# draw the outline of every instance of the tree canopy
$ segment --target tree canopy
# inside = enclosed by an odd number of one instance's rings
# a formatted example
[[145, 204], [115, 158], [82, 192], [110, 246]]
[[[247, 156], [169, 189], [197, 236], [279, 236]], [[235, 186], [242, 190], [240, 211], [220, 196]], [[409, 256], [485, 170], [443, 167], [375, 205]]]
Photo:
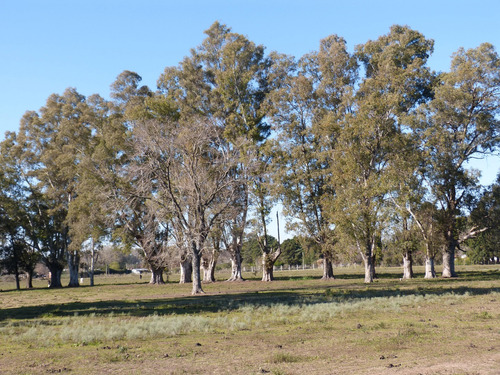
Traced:
[[[442, 251], [445, 277], [455, 276], [454, 261], [457, 251], [469, 245], [477, 261], [493, 256], [499, 217], [496, 213], [497, 184], [481, 191], [478, 172], [469, 167], [470, 160], [498, 152], [500, 116], [500, 61], [493, 45], [487, 43], [454, 53], [449, 72], [433, 72], [427, 64], [435, 43], [409, 26], [392, 26], [388, 33], [348, 51], [346, 40], [335, 34], [320, 40], [318, 49], [298, 58], [272, 52], [216, 21], [205, 33], [205, 39], [176, 66], [166, 67], [158, 79], [156, 91], [141, 85], [141, 75], [126, 69], [111, 85], [110, 100], [97, 95], [86, 97], [73, 88], [50, 96], [41, 110], [25, 112], [18, 133], [9, 133], [1, 144], [0, 173], [0, 241], [3, 265], [11, 271], [33, 273], [33, 263], [41, 259], [51, 271], [51, 287], [61, 287], [60, 274], [66, 266], [70, 272], [70, 286], [77, 286], [81, 252], [90, 248], [92, 260], [103, 243], [114, 242], [140, 249], [145, 265], [152, 270], [152, 283], [163, 283], [163, 273], [171, 263], [192, 263], [193, 294], [202, 293], [200, 267], [215, 267], [219, 252], [228, 251], [232, 265], [231, 281], [242, 280], [241, 263], [261, 260], [264, 281], [272, 281], [275, 262], [298, 264], [313, 253], [322, 258], [325, 279], [333, 278], [333, 263], [353, 248], [365, 263], [365, 283], [374, 281], [376, 260], [391, 248], [405, 262], [405, 276], [411, 277], [412, 255], [423, 249], [430, 268], [425, 277], [434, 277], [434, 257]], [[278, 202], [282, 206], [288, 229], [298, 236], [282, 243], [267, 231], [271, 211]]]

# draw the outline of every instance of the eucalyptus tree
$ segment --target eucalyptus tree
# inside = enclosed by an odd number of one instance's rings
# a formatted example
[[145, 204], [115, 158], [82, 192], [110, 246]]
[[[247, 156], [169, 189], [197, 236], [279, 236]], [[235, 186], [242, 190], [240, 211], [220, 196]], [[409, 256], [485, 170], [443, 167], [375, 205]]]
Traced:
[[476, 263], [485, 263], [494, 262], [495, 256], [500, 263], [500, 251], [497, 244], [500, 243], [500, 174], [494, 183], [482, 192], [481, 196], [476, 206], [470, 214], [470, 220], [472, 224], [479, 228], [488, 228], [474, 238], [467, 241], [467, 245], [471, 250], [466, 254]]
[[222, 246], [223, 241], [222, 237], [223, 235], [221, 222], [214, 224], [214, 227], [209, 236], [207, 245], [204, 249], [202, 255], [201, 267], [203, 270], [203, 282], [207, 283], [216, 282], [215, 274], [215, 270], [218, 258], [220, 254]]
[[333, 154], [332, 181], [336, 194], [331, 213], [335, 218], [336, 224], [354, 240], [365, 264], [365, 282], [369, 283], [373, 281], [375, 273], [375, 250], [384, 230], [389, 217], [387, 209], [388, 194], [393, 186], [390, 180], [391, 159], [396, 156], [404, 143], [403, 133], [407, 116], [427, 97], [430, 73], [425, 64], [433, 48], [433, 42], [424, 38], [422, 34], [407, 27], [393, 26], [388, 34], [357, 47], [356, 55], [363, 64], [365, 75], [361, 81], [355, 95], [351, 99], [347, 99], [352, 109], [339, 124], [340, 128]]
[[[443, 253], [443, 277], [456, 277], [454, 265], [455, 252], [460, 241], [460, 232], [457, 219], [467, 203], [468, 195], [478, 187], [478, 172], [468, 168], [468, 161], [498, 150], [500, 102], [500, 60], [493, 46], [486, 43], [476, 48], [467, 50], [459, 49], [453, 56], [450, 71], [441, 75], [435, 90], [434, 100], [422, 107], [420, 118], [415, 127], [426, 155], [426, 173], [431, 192], [440, 205], [442, 233], [446, 243]], [[470, 231], [469, 235], [475, 231]]]
[[420, 185], [404, 185], [409, 181], [401, 177], [398, 190], [391, 192], [394, 194], [390, 198], [396, 208], [395, 215], [399, 219], [402, 224], [401, 237], [402, 237], [401, 246], [404, 270], [404, 275], [411, 275], [412, 255], [415, 248], [416, 233], [418, 233], [419, 241], [423, 249], [425, 256], [425, 279], [436, 278], [435, 265], [435, 258], [443, 246], [443, 242], [440, 229], [440, 213], [434, 202], [427, 200], [428, 193], [423, 191], [426, 186]]
[[141, 194], [132, 186], [139, 181], [132, 179], [129, 184], [123, 186], [123, 191], [115, 198], [114, 203], [117, 208], [117, 225], [114, 232], [115, 238], [119, 238], [121, 242], [129, 246], [135, 246], [140, 249], [146, 263], [152, 272], [151, 277], [150, 284], [164, 284], [163, 273], [168, 266], [170, 255], [168, 249], [169, 240], [171, 236], [170, 223], [163, 220], [158, 207], [149, 194], [145, 196]]
[[91, 95], [86, 101], [88, 108], [88, 121], [91, 134], [85, 148], [80, 155], [80, 160], [76, 170], [78, 181], [75, 187], [75, 196], [68, 208], [67, 221], [69, 225], [69, 233], [71, 238], [70, 249], [75, 251], [86, 252], [89, 260], [89, 271], [90, 285], [94, 286], [94, 267], [99, 255], [98, 251], [102, 246], [104, 242], [110, 239], [112, 223], [109, 219], [111, 209], [108, 204], [112, 196], [102, 171], [107, 171], [108, 175], [118, 164], [115, 156], [117, 149], [117, 138], [123, 140], [123, 136], [118, 138], [116, 124], [113, 124], [113, 104], [98, 95]]
[[96, 149], [94, 165], [98, 168], [103, 187], [110, 198], [104, 204], [108, 213], [108, 219], [111, 224], [114, 240], [120, 240], [128, 246], [135, 246], [140, 249], [145, 261], [152, 272], [150, 284], [164, 284], [163, 274], [169, 263], [171, 255], [169, 244], [172, 238], [172, 229], [170, 212], [158, 197], [158, 184], [148, 156], [148, 151], [141, 142], [140, 124], [145, 121], [171, 114], [171, 109], [165, 101], [158, 98], [145, 86], [140, 86], [141, 77], [135, 72], [123, 71], [111, 86], [112, 96], [111, 110], [100, 134], [100, 146]]
[[19, 161], [25, 166], [26, 176], [25, 182], [31, 190], [33, 210], [38, 216], [37, 230], [43, 231], [37, 236], [42, 257], [52, 274], [51, 287], [61, 287], [60, 276], [66, 260], [70, 273], [69, 286], [78, 286], [79, 250], [69, 248], [70, 240], [67, 212], [76, 194], [76, 188], [78, 181], [77, 168], [86, 149], [91, 133], [88, 118], [88, 109], [85, 98], [74, 89], [67, 89], [63, 95], [52, 94], [39, 112], [27, 112], [22, 118], [17, 143]]
[[232, 206], [226, 213], [221, 230], [221, 239], [226, 250], [230, 254], [231, 264], [231, 275], [228, 281], [243, 281], [242, 272], [242, 250], [245, 233], [245, 229], [247, 225], [248, 212], [250, 203], [249, 202], [250, 199], [248, 191], [249, 187], [245, 177], [245, 179], [243, 183], [236, 184], [234, 188], [235, 196]]
[[16, 282], [16, 288], [20, 290], [20, 272], [24, 271], [26, 275], [27, 288], [32, 288], [32, 282], [35, 266], [39, 259], [39, 254], [31, 244], [29, 236], [30, 230], [29, 226], [28, 195], [23, 184], [22, 169], [17, 158], [12, 151], [16, 144], [16, 133], [6, 133], [6, 139], [0, 143], [0, 263], [10, 272], [14, 273]]
[[354, 58], [347, 52], [345, 39], [333, 35], [321, 40], [319, 51], [305, 55], [296, 63], [290, 59], [281, 59], [283, 69], [287, 71], [284, 81], [277, 90], [271, 93], [270, 100], [273, 107], [272, 118], [277, 134], [276, 156], [274, 160], [277, 193], [283, 201], [284, 213], [290, 220], [289, 226], [299, 232], [305, 233], [316, 241], [321, 248], [324, 264], [323, 280], [333, 278], [333, 250], [335, 218], [326, 216], [324, 204], [327, 199], [331, 202], [335, 196], [335, 190], [329, 182], [330, 166], [336, 161], [331, 158], [337, 135], [336, 123], [344, 114], [346, 107], [343, 102], [346, 94], [352, 92], [357, 73], [357, 64]]
[[[279, 221], [278, 224], [278, 238], [275, 247], [270, 240], [267, 229], [270, 220], [269, 216], [271, 212], [272, 202], [272, 195], [269, 189], [269, 181], [261, 171], [260, 176], [255, 180], [252, 192], [254, 203], [255, 216], [253, 220], [254, 232], [256, 234], [259, 247], [261, 251], [262, 277], [262, 281], [269, 282], [274, 280], [274, 265], [281, 254], [281, 245], [279, 233]], [[278, 222], [279, 217], [277, 212], [276, 218]], [[268, 165], [263, 163], [263, 169]]]
[[241, 280], [241, 256], [242, 236], [247, 226], [248, 205], [251, 203], [248, 197], [252, 177], [251, 173], [253, 161], [249, 149], [256, 147], [269, 135], [269, 125], [265, 122], [266, 109], [263, 104], [272, 84], [270, 79], [272, 59], [265, 56], [264, 46], [256, 45], [243, 35], [232, 32], [227, 26], [216, 22], [205, 32], [206, 37], [202, 43], [190, 52], [177, 67], [167, 67], [157, 82], [160, 92], [177, 106], [180, 116], [188, 119], [194, 116], [202, 116], [223, 130], [223, 136], [240, 155], [240, 163], [230, 172], [241, 182], [238, 190], [241, 195], [238, 199], [239, 212], [233, 211], [232, 215], [226, 216], [227, 227], [224, 231], [233, 266], [233, 271], [230, 280]]

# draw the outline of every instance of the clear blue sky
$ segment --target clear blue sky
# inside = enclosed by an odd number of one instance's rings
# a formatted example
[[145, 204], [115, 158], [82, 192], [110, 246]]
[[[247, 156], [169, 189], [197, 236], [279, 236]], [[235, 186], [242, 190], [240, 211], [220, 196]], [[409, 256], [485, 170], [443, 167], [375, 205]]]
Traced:
[[[162, 0], [0, 0], [0, 140], [4, 138], [4, 131], [17, 131], [22, 114], [28, 110], [39, 110], [51, 93], [61, 93], [68, 87], [74, 87], [85, 96], [96, 93], [108, 98], [110, 85], [119, 73], [125, 70], [135, 71], [143, 77], [143, 83], [155, 89], [157, 79], [166, 66], [175, 65], [205, 38], [203, 33], [216, 19], [257, 43], [265, 46], [268, 52], [273, 50], [297, 56], [316, 49], [320, 39], [332, 34], [337, 34], [345, 38], [351, 51], [357, 45], [387, 33], [392, 24], [407, 25], [421, 32], [427, 37], [435, 40], [435, 51], [430, 61], [431, 67], [436, 70], [448, 70], [451, 54], [460, 47], [471, 48], [488, 41], [500, 49], [500, 1], [440, 0], [402, 1], [366, 0], [303, 0], [180, 0], [176, 1]], [[490, 158], [477, 164], [484, 172], [484, 183], [491, 183], [499, 169], [498, 158]]]

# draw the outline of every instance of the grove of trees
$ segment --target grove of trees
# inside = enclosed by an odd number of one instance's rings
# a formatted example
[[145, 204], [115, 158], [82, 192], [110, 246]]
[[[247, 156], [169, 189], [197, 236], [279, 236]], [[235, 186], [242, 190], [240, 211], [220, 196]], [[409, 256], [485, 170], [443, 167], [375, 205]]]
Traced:
[[[228, 251], [231, 261], [231, 281], [242, 280], [243, 257], [260, 258], [264, 282], [273, 280], [273, 267], [281, 256], [287, 264], [302, 264], [307, 249], [313, 249], [323, 262], [323, 279], [334, 278], [334, 263], [341, 257], [359, 257], [365, 265], [365, 283], [373, 282], [379, 255], [391, 251], [404, 265], [404, 278], [412, 278], [412, 265], [417, 252], [423, 254], [427, 278], [435, 277], [435, 257], [442, 255], [443, 277], [456, 277], [455, 260], [458, 250], [468, 250], [472, 259], [481, 263], [500, 255], [498, 245], [500, 179], [489, 188], [479, 185], [479, 172], [469, 167], [471, 160], [498, 152], [500, 129], [500, 59], [493, 46], [487, 43], [470, 50], [459, 49], [452, 57], [449, 72], [435, 72], [427, 65], [435, 44], [407, 26], [392, 26], [387, 34], [348, 51], [346, 40], [334, 34], [320, 41], [318, 49], [298, 58], [273, 52], [267, 55], [264, 48], [216, 21], [206, 32], [206, 39], [175, 67], [167, 67], [159, 77], [156, 91], [141, 85], [141, 77], [135, 72], [123, 71], [111, 86], [110, 100], [96, 94], [86, 98], [73, 88], [49, 97], [44, 107], [24, 114], [18, 133], [8, 132], [0, 146], [0, 255], [4, 269], [16, 275], [19, 289], [19, 273], [26, 272], [30, 286], [36, 262], [43, 262], [51, 272], [50, 287], [60, 287], [63, 268], [69, 269], [71, 287], [79, 284], [79, 266], [84, 252], [93, 265], [101, 247], [110, 243], [139, 249], [152, 275], [151, 284], [163, 284], [163, 273], [174, 258], [179, 260], [183, 282], [193, 282], [192, 294], [202, 293], [202, 279], [211, 280], [220, 251]], [[271, 210], [280, 203], [289, 229], [298, 235], [283, 242], [268, 231]]]

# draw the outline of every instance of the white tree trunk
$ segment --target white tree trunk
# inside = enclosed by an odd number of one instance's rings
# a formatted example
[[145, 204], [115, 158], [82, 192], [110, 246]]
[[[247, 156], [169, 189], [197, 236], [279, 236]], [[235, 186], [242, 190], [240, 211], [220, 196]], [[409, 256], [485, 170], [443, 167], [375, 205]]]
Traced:
[[79, 276], [78, 274], [80, 257], [79, 253], [76, 251], [68, 251], [67, 254], [67, 262], [69, 273], [70, 280], [69, 281], [68, 287], [78, 287], [79, 285]]
[[192, 256], [192, 295], [201, 294], [205, 293], [204, 292], [202, 288], [200, 271], [201, 267], [200, 260], [201, 262], [201, 257], [197, 249], [193, 249]]
[[201, 266], [203, 270], [203, 282], [206, 283], [216, 282], [215, 275], [215, 267], [217, 262], [218, 256], [217, 252], [214, 251], [210, 253], [210, 257], [206, 258], [202, 257], [202, 264]]
[[274, 262], [270, 262], [268, 258], [270, 257], [267, 254], [262, 257], [262, 268], [263, 274], [262, 281], [269, 282], [274, 280], [273, 271], [274, 266]]
[[454, 254], [454, 250], [455, 249], [450, 246], [443, 252], [443, 266], [442, 277], [446, 278], [455, 277], [457, 276], [456, 271], [455, 273]]
[[406, 252], [403, 256], [403, 279], [412, 279], [413, 277], [413, 262], [412, 255], [410, 252]]
[[94, 286], [94, 280], [95, 262], [95, 250], [93, 240], [92, 242], [91, 252], [91, 256], [90, 263], [91, 261], [90, 268], [89, 276], [90, 282], [90, 286]]
[[429, 256], [426, 256], [425, 263], [425, 274], [424, 278], [427, 279], [431, 279], [436, 278], [435, 265], [434, 258]]
[[263, 274], [262, 281], [268, 282], [274, 280], [273, 271], [274, 265], [276, 261], [281, 253], [281, 247], [277, 247], [279, 248], [273, 253], [269, 253], [269, 254], [264, 252], [262, 256], [262, 262]]
[[179, 282], [180, 284], [193, 282], [192, 281], [192, 269], [193, 271], [191, 259], [192, 258], [188, 257], [186, 259], [182, 260], [181, 259], [180, 268], [180, 280]]
[[231, 277], [227, 280], [230, 281], [244, 281], [242, 274], [241, 259], [241, 255], [239, 251], [238, 251], [234, 253], [231, 253]]

